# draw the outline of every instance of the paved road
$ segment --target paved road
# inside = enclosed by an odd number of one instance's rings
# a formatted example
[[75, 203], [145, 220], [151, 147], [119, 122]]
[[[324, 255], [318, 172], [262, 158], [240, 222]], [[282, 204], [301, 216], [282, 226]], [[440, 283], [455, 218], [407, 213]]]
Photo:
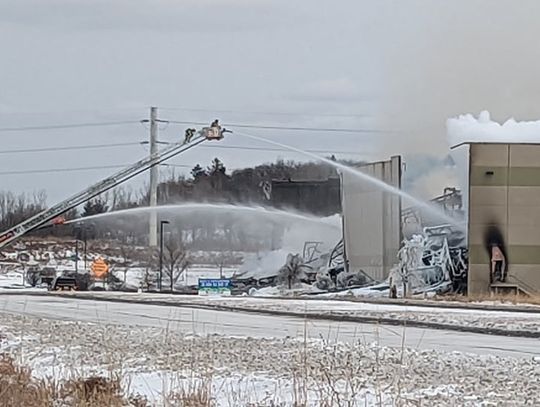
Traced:
[[305, 320], [297, 318], [175, 307], [127, 303], [117, 303], [45, 296], [0, 295], [0, 309], [7, 312], [45, 318], [150, 327], [156, 327], [188, 333], [206, 334], [215, 333], [236, 336], [247, 336], [263, 338], [303, 337], [305, 331], [309, 338], [324, 338], [328, 340], [374, 342], [378, 342], [382, 345], [401, 347], [404, 339], [405, 346], [423, 349], [431, 349], [522, 357], [540, 357], [540, 340], [536, 339], [506, 337], [416, 328], [403, 328], [388, 326], [342, 322]]

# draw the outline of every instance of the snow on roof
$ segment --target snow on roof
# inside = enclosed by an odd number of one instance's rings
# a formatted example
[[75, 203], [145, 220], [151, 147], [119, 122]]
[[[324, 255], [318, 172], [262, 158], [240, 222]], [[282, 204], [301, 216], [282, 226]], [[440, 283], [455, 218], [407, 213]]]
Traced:
[[480, 142], [491, 143], [540, 143], [540, 121], [523, 121], [519, 122], [512, 118], [501, 124], [491, 120], [489, 111], [482, 111], [477, 118], [470, 114], [461, 115], [455, 118], [451, 118], [447, 120], [447, 137], [451, 147], [466, 143], [476, 143]]

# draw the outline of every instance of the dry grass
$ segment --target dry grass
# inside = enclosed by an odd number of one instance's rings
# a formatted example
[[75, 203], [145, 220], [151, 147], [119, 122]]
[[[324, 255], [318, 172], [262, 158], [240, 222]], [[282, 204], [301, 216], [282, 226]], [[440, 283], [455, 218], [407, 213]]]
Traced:
[[57, 406], [92, 407], [122, 407], [126, 406], [145, 407], [149, 404], [144, 398], [138, 397], [123, 397], [120, 378], [89, 377], [85, 379], [81, 378], [60, 383], [53, 380], [34, 378], [30, 369], [17, 365], [9, 355], [0, 355], [0, 406], [50, 407]]
[[[104, 377], [77, 379], [77, 372], [66, 373], [75, 380], [62, 381], [61, 383], [33, 378], [30, 369], [21, 368], [8, 357], [0, 354], [0, 406], [166, 406], [213, 407], [218, 404], [229, 407], [294, 406], [296, 407], [314, 406], [331, 407], [331, 406], [361, 407], [364, 406], [462, 405], [459, 402], [465, 396], [478, 395], [496, 405], [507, 405], [513, 399], [531, 399], [531, 405], [540, 405], [540, 365], [530, 359], [487, 359], [406, 348], [406, 328], [401, 332], [395, 327], [376, 326], [376, 341], [364, 342], [359, 331], [357, 343], [345, 343], [338, 339], [338, 332], [331, 331], [317, 342], [308, 338], [309, 321], [305, 320], [303, 341], [299, 338], [281, 340], [231, 338], [213, 334], [204, 337], [178, 335], [174, 331], [138, 327], [138, 335], [134, 335], [132, 329], [61, 322], [51, 327], [47, 321], [47, 331], [52, 337], [37, 329], [40, 325], [33, 318], [25, 332], [30, 339], [18, 346], [40, 347], [37, 353], [25, 350], [24, 357], [17, 356], [17, 361], [29, 361], [44, 352], [45, 361], [51, 356], [47, 350], [54, 349], [55, 361], [60, 366], [99, 366], [99, 370], [110, 369]], [[379, 346], [379, 335], [401, 335], [401, 349]], [[129, 397], [131, 383], [149, 393], [150, 402]], [[93, 350], [93, 342], [84, 342], [84, 338], [95, 338], [101, 329], [109, 335]], [[12, 355], [23, 355], [15, 345], [8, 348]], [[73, 342], [81, 346], [80, 350], [69, 355]], [[120, 347], [103, 349], [101, 343], [119, 344]], [[5, 317], [1, 325], [16, 331]], [[46, 367], [45, 362], [33, 363], [37, 370]], [[488, 371], [492, 379], [484, 381], [485, 372]], [[20, 325], [20, 317], [12, 317]]]
[[102, 377], [91, 377], [84, 379], [75, 379], [62, 384], [59, 394], [60, 399], [66, 401], [71, 405], [80, 407], [103, 406], [120, 407], [126, 405], [126, 401], [121, 393], [121, 384], [118, 378], [111, 379]]
[[[59, 406], [90, 407], [146, 407], [151, 406], [146, 399], [139, 397], [127, 397], [123, 394], [121, 377], [108, 378], [97, 376], [86, 378], [79, 378], [62, 382], [32, 377], [31, 369], [18, 366], [9, 355], [0, 355], [0, 406], [50, 407]], [[342, 357], [335, 350], [330, 352], [324, 361], [329, 365], [315, 366], [309, 362], [307, 347], [300, 345], [296, 354], [292, 356], [293, 368], [291, 372], [293, 387], [292, 405], [296, 407], [304, 407], [312, 404], [314, 398], [321, 407], [328, 407], [339, 405], [354, 407], [362, 405], [356, 398], [360, 390], [364, 387], [358, 366], [349, 360], [343, 361]], [[188, 382], [182, 382], [166, 395], [163, 401], [164, 405], [170, 407], [216, 407], [216, 402], [213, 392], [211, 376], [200, 378], [194, 376]], [[278, 401], [274, 404], [271, 399], [262, 404], [246, 402], [253, 397], [246, 393], [245, 400], [234, 400], [232, 405], [252, 406], [267, 405], [283, 405]], [[340, 370], [334, 372], [331, 367], [341, 364]], [[335, 387], [341, 381], [341, 386]]]
[[52, 383], [41, 380], [36, 380], [32, 377], [30, 369], [17, 366], [9, 356], [3, 355], [0, 358], [0, 406], [20, 406], [33, 407], [52, 406], [58, 389]]
[[167, 404], [172, 406], [193, 407], [211, 407], [215, 404], [212, 397], [212, 384], [211, 380], [203, 380], [199, 381], [193, 381], [186, 388], [182, 387], [179, 391], [174, 392], [168, 395], [167, 400]]

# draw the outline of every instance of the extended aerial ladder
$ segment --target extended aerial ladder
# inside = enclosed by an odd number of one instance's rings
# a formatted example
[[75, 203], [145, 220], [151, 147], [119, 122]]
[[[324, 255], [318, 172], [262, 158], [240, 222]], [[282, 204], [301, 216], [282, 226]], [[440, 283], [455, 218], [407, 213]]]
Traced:
[[75, 208], [81, 204], [153, 167], [198, 145], [207, 140], [219, 140], [223, 138], [224, 133], [229, 131], [221, 127], [216, 119], [210, 127], [205, 127], [201, 130], [189, 129], [186, 132], [186, 137], [184, 141], [172, 144], [160, 151], [141, 160], [111, 176], [91, 186], [63, 201], [37, 214], [1, 233], [0, 234], [0, 248], [9, 244], [29, 232], [55, 219], [60, 215], [71, 209]]

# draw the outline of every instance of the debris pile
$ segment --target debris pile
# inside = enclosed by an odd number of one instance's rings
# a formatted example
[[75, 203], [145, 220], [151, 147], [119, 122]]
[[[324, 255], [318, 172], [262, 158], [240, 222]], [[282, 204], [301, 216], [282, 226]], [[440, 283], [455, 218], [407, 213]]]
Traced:
[[326, 292], [346, 291], [356, 295], [379, 296], [391, 296], [391, 294], [402, 296], [449, 292], [465, 293], [466, 289], [468, 256], [464, 232], [451, 225], [425, 227], [422, 232], [404, 240], [402, 248], [399, 250], [397, 262], [386, 281], [377, 282], [361, 270], [355, 272], [346, 270], [343, 255], [343, 244], [341, 240], [330, 253], [317, 253], [309, 257], [307, 262], [298, 254], [288, 254], [286, 262], [282, 267], [274, 267], [272, 271], [267, 269], [263, 279], [252, 278], [249, 282], [244, 280], [247, 286], [256, 288], [274, 286], [290, 289], [299, 284], [312, 284], [315, 289]]
[[307, 277], [306, 272], [311, 269], [308, 265], [304, 264], [302, 257], [298, 254], [288, 254], [286, 262], [280, 269], [278, 275], [278, 283], [285, 286], [289, 289], [292, 289], [294, 285], [302, 282], [306, 281]]

